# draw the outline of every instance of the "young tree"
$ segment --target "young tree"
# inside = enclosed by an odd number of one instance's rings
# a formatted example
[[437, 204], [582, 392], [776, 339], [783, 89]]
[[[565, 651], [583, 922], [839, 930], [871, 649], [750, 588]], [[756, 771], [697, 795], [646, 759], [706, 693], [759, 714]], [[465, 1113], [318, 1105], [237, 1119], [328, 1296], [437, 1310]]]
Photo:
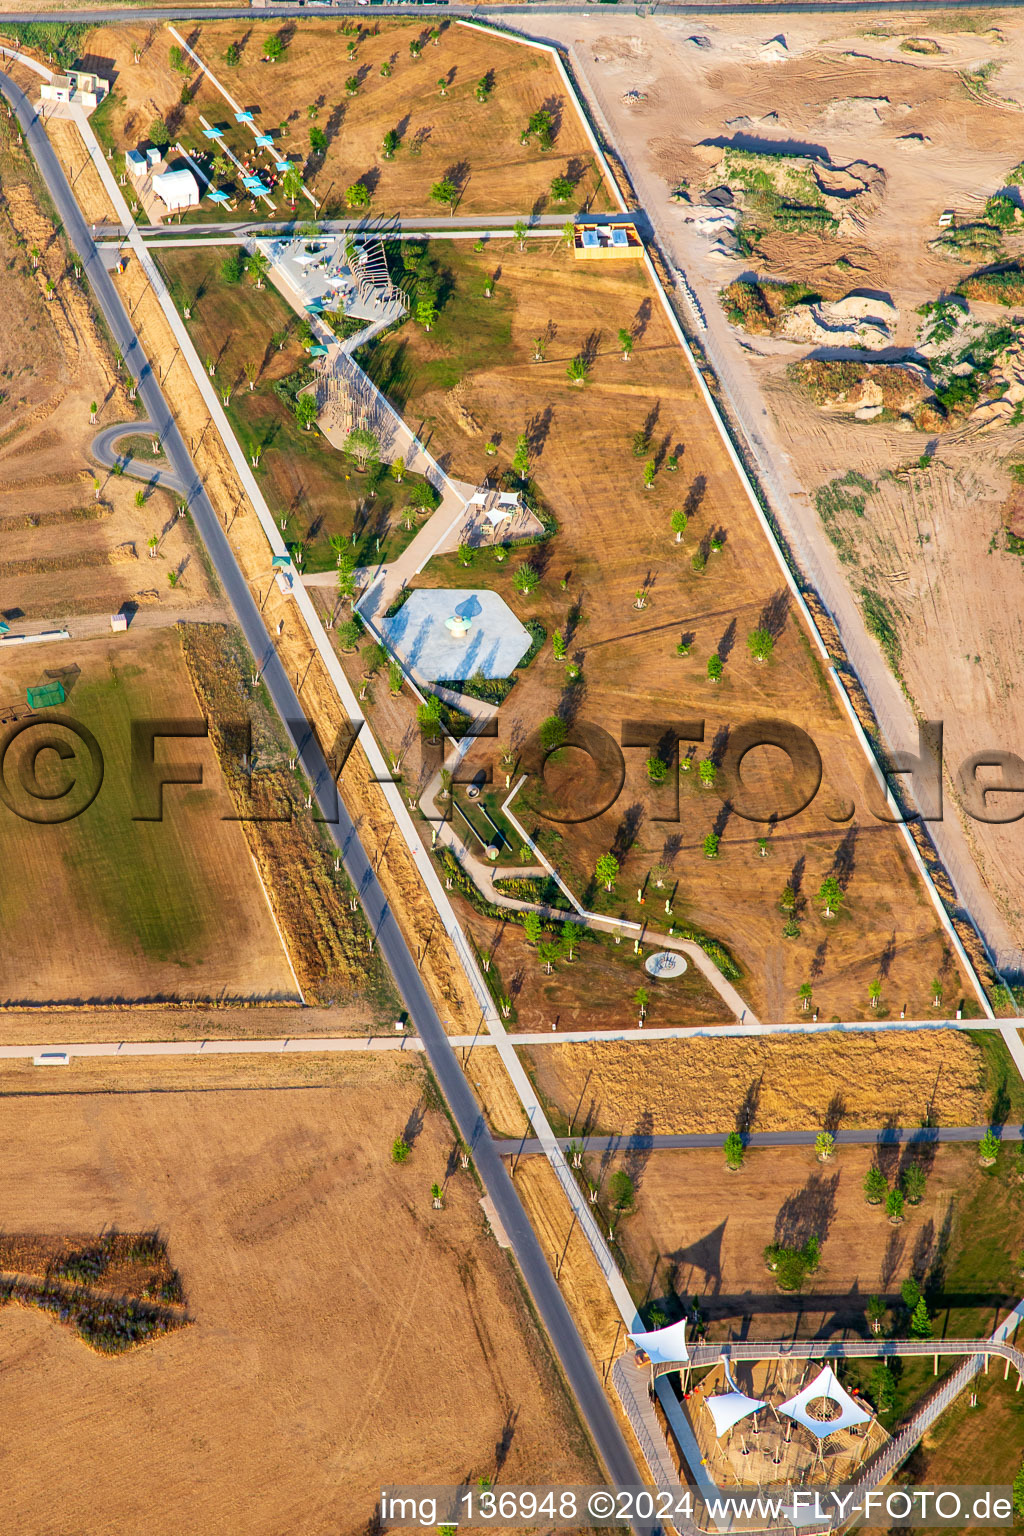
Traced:
[[574, 189], [574, 183], [566, 176], [556, 176], [551, 183], [550, 191], [553, 201], [560, 203], [565, 203], [572, 197]]
[[656, 463], [654, 459], [647, 459], [643, 469], [643, 481], [645, 488], [649, 490], [653, 488], [656, 475]]
[[390, 129], [385, 133], [382, 145], [382, 152], [385, 159], [392, 159], [394, 155], [400, 146], [400, 141], [398, 133], [395, 129]]
[[263, 289], [269, 269], [269, 261], [265, 253], [258, 248], [249, 258], [247, 264], [247, 270], [254, 278], [257, 289]]
[[356, 427], [350, 432], [343, 448], [353, 459], [359, 470], [364, 471], [369, 464], [377, 462], [380, 456], [380, 444], [374, 432], [368, 428]]
[[268, 38], [264, 49], [265, 57], [271, 62], [278, 62], [285, 52], [285, 44], [282, 37], [278, 34], [273, 34]]
[[417, 322], [423, 326], [425, 330], [429, 332], [437, 321], [438, 313], [432, 298], [424, 297], [417, 300], [416, 317]]
[[[896, 1381], [892, 1371], [887, 1363], [883, 1362], [874, 1367], [871, 1374], [870, 1387], [877, 1411], [881, 1414], [891, 1412], [897, 1402], [897, 1390]], [[877, 1327], [872, 1329], [877, 1332]]]
[[724, 668], [721, 658], [716, 652], [708, 659], [707, 666], [707, 674], [708, 678], [712, 683], [716, 683], [720, 681], [723, 674]]
[[315, 125], [309, 129], [309, 140], [310, 148], [313, 154], [320, 155], [325, 154], [328, 147], [328, 141], [325, 132], [319, 127]]
[[539, 739], [545, 752], [550, 753], [559, 749], [564, 745], [568, 735], [568, 729], [565, 723], [560, 717], [553, 715], [546, 718], [542, 723], [539, 729]]
[[362, 628], [358, 620], [354, 618], [350, 618], [340, 625], [336, 631], [339, 643], [344, 651], [351, 652], [356, 649], [362, 634]]
[[926, 1172], [920, 1161], [914, 1160], [907, 1165], [902, 1176], [902, 1188], [908, 1203], [915, 1206], [920, 1203], [926, 1188], [927, 1178]]
[[392, 697], [397, 697], [401, 691], [403, 679], [402, 671], [400, 666], [397, 662], [393, 661], [389, 664], [388, 675], [389, 691]]
[[631, 332], [625, 328], [620, 328], [618, 332], [618, 344], [623, 360], [629, 360], [634, 347], [634, 341]]
[[475, 94], [476, 100], [480, 103], [486, 103], [489, 98], [491, 91], [490, 76], [485, 76], [478, 81], [475, 90]]
[[904, 1196], [898, 1188], [893, 1188], [888, 1191], [885, 1201], [886, 1214], [891, 1224], [896, 1225], [902, 1223], [904, 1211]]
[[862, 1185], [867, 1202], [872, 1205], [880, 1205], [886, 1197], [888, 1186], [884, 1175], [877, 1166], [872, 1165], [865, 1174]]
[[872, 1332], [876, 1334], [880, 1332], [886, 1309], [883, 1301], [877, 1296], [871, 1296], [868, 1301], [866, 1310], [868, 1319]]
[[803, 1011], [809, 1011], [812, 997], [812, 986], [810, 982], [805, 982], [800, 985], [799, 992]]
[[511, 466], [514, 472], [521, 480], [525, 480], [529, 473], [529, 446], [527, 436], [522, 433], [517, 436], [516, 447]]
[[648, 758], [646, 764], [646, 770], [649, 781], [656, 786], [664, 783], [668, 772], [668, 767], [663, 758], [656, 754]]
[[345, 194], [346, 205], [352, 210], [366, 209], [370, 204], [371, 196], [369, 190], [363, 182], [357, 181], [347, 188]]
[[877, 1009], [878, 1003], [880, 998], [882, 987], [880, 978], [874, 978], [869, 983], [868, 989], [870, 1002], [873, 1009]]
[[923, 1296], [918, 1300], [911, 1317], [909, 1331], [912, 1338], [924, 1340], [933, 1338], [933, 1328], [926, 1302]]
[[613, 1204], [617, 1211], [626, 1211], [632, 1209], [635, 1201], [635, 1188], [633, 1180], [623, 1168], [613, 1173], [608, 1183]]
[[441, 502], [441, 496], [428, 481], [422, 480], [415, 483], [411, 486], [408, 495], [408, 504], [418, 511], [435, 511]]
[[783, 911], [791, 912], [795, 909], [796, 901], [796, 894], [792, 887], [788, 885], [783, 890], [780, 899], [780, 905]]
[[937, 1008], [941, 1005], [943, 994], [943, 989], [941, 980], [937, 977], [931, 982], [931, 989], [933, 1001], [933, 1008]]
[[538, 945], [538, 960], [542, 965], [546, 974], [552, 974], [555, 964], [561, 957], [562, 953], [560, 944], [553, 940], [548, 940]]
[[997, 1160], [1000, 1149], [1000, 1138], [991, 1128], [986, 1131], [979, 1144], [979, 1156], [983, 1166], [991, 1166]]
[[774, 647], [774, 639], [768, 630], [761, 628], [756, 628], [747, 635], [747, 645], [751, 655], [755, 660], [762, 663], [771, 657]]
[[831, 1132], [824, 1130], [817, 1134], [815, 1141], [815, 1155], [821, 1161], [827, 1161], [834, 1155], [836, 1146], [835, 1136]]
[[426, 702], [417, 707], [417, 722], [423, 734], [433, 741], [437, 739], [441, 721], [441, 702], [437, 695], [429, 694]]
[[740, 1169], [744, 1161], [745, 1151], [743, 1140], [739, 1132], [734, 1131], [725, 1136], [724, 1149], [727, 1166], [734, 1171]]
[[381, 77], [386, 78], [390, 77], [393, 71], [392, 63], [389, 60], [385, 60], [380, 67], [380, 73]]
[[705, 859], [717, 859], [719, 855], [720, 835], [713, 833], [708, 833], [703, 840], [703, 850]]
[[614, 855], [607, 853], [599, 857], [596, 862], [595, 869], [596, 878], [603, 883], [607, 891], [612, 891], [620, 869], [619, 861]]
[[566, 642], [564, 636], [561, 631], [555, 630], [552, 636], [552, 646], [554, 658], [561, 661], [565, 659], [566, 655]]
[[515, 222], [513, 229], [513, 235], [518, 245], [519, 250], [522, 251], [525, 247], [528, 234], [528, 226], [525, 220], [520, 219]]
[[516, 591], [526, 595], [532, 592], [538, 585], [540, 578], [535, 568], [530, 563], [524, 563], [517, 570], [513, 578], [513, 586]]
[[566, 375], [574, 386], [583, 387], [588, 382], [590, 371], [590, 362], [580, 354], [570, 360], [566, 368]]
[[151, 143], [156, 147], [160, 149], [166, 148], [170, 142], [171, 134], [166, 124], [161, 118], [155, 118], [150, 126], [149, 135]]
[[818, 893], [818, 900], [825, 906], [824, 916], [830, 918], [835, 915], [841, 907], [844, 898], [844, 894], [835, 876], [829, 875], [822, 880]]
[[295, 402], [295, 411], [298, 422], [304, 431], [309, 431], [316, 422], [318, 417], [318, 409], [315, 395], [311, 393], [299, 395]]
[[633, 435], [631, 442], [633, 456], [638, 459], [643, 459], [647, 454], [651, 446], [651, 441], [647, 432], [639, 428]]
[[392, 461], [389, 468], [389, 472], [393, 480], [397, 483], [402, 483], [405, 476], [405, 462], [403, 457], [399, 456]]
[[450, 177], [445, 177], [431, 186], [430, 199], [442, 206], [447, 206], [451, 216], [459, 200], [459, 188]]
[[639, 1010], [639, 1020], [642, 1025], [646, 1012], [649, 995], [648, 991], [645, 987], [641, 986], [636, 989], [633, 1000]]
[[350, 96], [357, 95], [359, 88], [359, 79], [357, 75], [352, 75], [346, 79], [345, 84], [346, 94]]
[[410, 55], [414, 60], [418, 60], [422, 53], [423, 45], [418, 39], [413, 39], [409, 45], [409, 49]]
[[675, 543], [680, 543], [687, 527], [688, 521], [687, 513], [682, 509], [677, 508], [672, 511], [670, 521], [672, 530], [675, 534]]
[[231, 67], [235, 67], [240, 63], [241, 55], [241, 51], [238, 43], [233, 41], [229, 44], [225, 54], [225, 62]]
[[296, 166], [292, 165], [284, 174], [281, 184], [282, 195], [287, 199], [294, 211], [297, 199], [302, 194], [304, 185], [301, 173]]
[[523, 923], [524, 935], [528, 944], [537, 945], [540, 941], [542, 934], [542, 925], [540, 917], [536, 912], [529, 911], [524, 914]]
[[410, 1156], [411, 1150], [410, 1146], [403, 1137], [399, 1136], [394, 1141], [392, 1145], [391, 1154], [392, 1161], [397, 1164], [402, 1164], [406, 1162]]
[[698, 767], [698, 776], [702, 787], [713, 787], [717, 777], [717, 767], [712, 758], [706, 757], [700, 760]]
[[169, 63], [172, 70], [179, 73], [186, 74], [189, 72], [189, 66], [185, 61], [182, 48], [177, 45], [171, 45], [169, 52]]

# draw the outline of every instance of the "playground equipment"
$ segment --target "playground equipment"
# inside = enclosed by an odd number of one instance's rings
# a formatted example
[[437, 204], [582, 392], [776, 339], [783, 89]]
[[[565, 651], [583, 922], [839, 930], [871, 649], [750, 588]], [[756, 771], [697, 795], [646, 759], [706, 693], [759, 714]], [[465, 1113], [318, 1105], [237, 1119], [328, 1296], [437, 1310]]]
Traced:
[[28, 687], [26, 691], [27, 702], [31, 708], [51, 708], [64, 703], [66, 698], [65, 690], [62, 683], [59, 680]]

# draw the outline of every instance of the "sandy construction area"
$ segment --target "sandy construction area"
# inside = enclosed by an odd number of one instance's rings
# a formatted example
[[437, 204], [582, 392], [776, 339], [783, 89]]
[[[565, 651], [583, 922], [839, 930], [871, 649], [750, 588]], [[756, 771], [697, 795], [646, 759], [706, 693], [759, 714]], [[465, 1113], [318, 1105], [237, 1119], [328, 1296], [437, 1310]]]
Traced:
[[[1017, 531], [1007, 465], [1021, 449], [1021, 427], [1008, 425], [980, 438], [972, 426], [939, 435], [821, 412], [797, 397], [785, 381], [785, 364], [808, 353], [806, 344], [743, 335], [728, 325], [717, 295], [724, 285], [752, 273], [805, 283], [829, 301], [853, 291], [880, 295], [897, 307], [888, 340], [874, 343], [881, 358], [913, 355], [922, 324], [917, 308], [947, 292], [984, 257], [954, 259], [933, 248], [943, 210], [953, 210], [959, 223], [982, 218], [986, 199], [1004, 187], [1020, 157], [1020, 115], [1024, 94], [1020, 21], [1015, 13], [995, 10], [974, 16], [767, 18], [759, 28], [744, 18], [648, 20], [641, 34], [623, 18], [553, 19], [547, 32], [567, 44], [633, 173], [639, 195], [702, 302], [716, 356], [725, 359], [732, 394], [746, 399], [776, 486], [786, 489], [792, 523], [816, 550], [830, 582], [880, 594], [899, 636], [904, 683], [920, 714], [945, 721], [946, 789], [957, 804], [956, 770], [967, 754], [992, 747], [1020, 751], [1013, 658], [1019, 653], [1022, 623], [1019, 559], [1008, 548], [1005, 530]], [[833, 235], [770, 233], [750, 255], [730, 254], [714, 229], [699, 229], [699, 209], [669, 199], [680, 179], [705, 189], [723, 146], [820, 156], [833, 167], [866, 166], [877, 188]], [[1024, 931], [1015, 830], [970, 823], [955, 845], [958, 860], [973, 852], [986, 880], [975, 907], [1005, 964], [1018, 967]], [[853, 559], [841, 561], [823, 537], [813, 493], [853, 468], [880, 486], [864, 517], [842, 519]], [[930, 475], [886, 478], [927, 452], [935, 455]], [[1007, 321], [1006, 308], [971, 303], [979, 322]], [[857, 358], [839, 338], [814, 349], [815, 355]]]
[[391, 1165], [388, 1149], [419, 1104], [422, 1076], [411, 1066], [361, 1061], [331, 1090], [13, 1100], [2, 1131], [4, 1159], [11, 1175], [1, 1217], [5, 1232], [159, 1228], [184, 1286], [192, 1327], [114, 1361], [100, 1358], [40, 1315], [5, 1313], [7, 1518], [24, 1536], [76, 1529], [111, 1532], [354, 1533], [368, 1529], [381, 1480], [456, 1482], [501, 1472], [506, 1481], [587, 1481], [594, 1469], [508, 1264], [485, 1228], [476, 1187], [465, 1174], [448, 1179], [445, 1210], [431, 1210], [430, 1182], [443, 1181], [452, 1139], [444, 1118], [428, 1109], [405, 1167]]

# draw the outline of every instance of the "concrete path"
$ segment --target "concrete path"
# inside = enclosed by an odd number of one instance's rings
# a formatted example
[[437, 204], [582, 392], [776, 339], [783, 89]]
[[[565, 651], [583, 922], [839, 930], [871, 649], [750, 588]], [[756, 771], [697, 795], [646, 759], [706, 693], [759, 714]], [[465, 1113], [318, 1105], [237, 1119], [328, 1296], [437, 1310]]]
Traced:
[[[722, 1149], [726, 1132], [634, 1135], [582, 1135], [575, 1138], [558, 1138], [564, 1149], [580, 1146], [584, 1154], [713, 1149]], [[839, 1129], [835, 1134], [837, 1146], [896, 1146], [925, 1147], [937, 1145], [979, 1143], [991, 1127], [987, 1126], [930, 1128]], [[743, 1139], [746, 1149], [814, 1146], [819, 1129], [745, 1133]], [[544, 1150], [535, 1139], [495, 1138], [495, 1146], [501, 1156], [537, 1155]], [[1002, 1126], [999, 1131], [1002, 1140], [1015, 1143], [1024, 1141], [1024, 1126]]]
[[389, 1035], [350, 1037], [292, 1037], [272, 1039], [212, 1039], [172, 1041], [72, 1042], [0, 1046], [0, 1060], [30, 1059], [64, 1054], [71, 1058], [139, 1058], [200, 1056], [206, 1059], [219, 1056], [363, 1052], [423, 1052], [424, 1045], [421, 1039], [409, 1032]]

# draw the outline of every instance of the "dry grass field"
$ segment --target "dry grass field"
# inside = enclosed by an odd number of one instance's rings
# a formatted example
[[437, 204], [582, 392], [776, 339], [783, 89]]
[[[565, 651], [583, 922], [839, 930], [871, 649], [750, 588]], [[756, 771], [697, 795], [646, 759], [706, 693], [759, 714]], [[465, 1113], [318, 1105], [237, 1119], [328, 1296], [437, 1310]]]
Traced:
[[[545, 54], [437, 17], [440, 34], [435, 46], [428, 36], [436, 21], [365, 23], [304, 20], [301, 27], [245, 17], [244, 23], [214, 22], [193, 26], [182, 33], [232, 97], [255, 113], [258, 129], [275, 135], [275, 146], [304, 170], [307, 184], [330, 210], [343, 208], [345, 189], [358, 180], [369, 190], [373, 214], [445, 212], [430, 200], [431, 185], [447, 176], [460, 187], [462, 213], [572, 211], [591, 198], [599, 210], [613, 206], [595, 174], [591, 150], [555, 69]], [[207, 148], [198, 117], [229, 126], [225, 140], [239, 156], [252, 153], [252, 134], [236, 126], [224, 98], [193, 68], [182, 102], [183, 78], [168, 65], [173, 40], [163, 27], [102, 27], [87, 34], [83, 51], [115, 79], [116, 100], [99, 117], [103, 136], [121, 152], [147, 139], [154, 117], [161, 117], [186, 147]], [[549, 152], [519, 140], [531, 114], [544, 107], [553, 116], [554, 142]], [[563, 204], [551, 203], [552, 178], [566, 176], [575, 183], [573, 197]], [[265, 60], [265, 42], [275, 34], [287, 43], [282, 58], [273, 64]], [[387, 160], [381, 146], [387, 131], [396, 131], [400, 145]], [[311, 151], [310, 129], [324, 133], [327, 149]], [[224, 58], [232, 43], [240, 49], [239, 63], [231, 67]], [[478, 81], [489, 81], [488, 100], [476, 100]], [[425, 43], [419, 59], [410, 54], [410, 43]], [[299, 214], [313, 211], [306, 199], [300, 199]], [[289, 211], [278, 193], [278, 211]]]
[[[965, 1289], [956, 1277], [961, 1249], [975, 1244], [978, 1197], [999, 1188], [981, 1169], [974, 1149], [944, 1146], [933, 1150], [925, 1194], [919, 1206], [907, 1206], [902, 1226], [892, 1227], [882, 1208], [866, 1205], [861, 1182], [872, 1161], [879, 1161], [891, 1182], [902, 1163], [898, 1148], [879, 1156], [873, 1148], [845, 1147], [827, 1164], [818, 1163], [811, 1149], [762, 1149], [748, 1152], [741, 1172], [730, 1173], [719, 1150], [638, 1154], [632, 1167], [638, 1189], [635, 1213], [618, 1221], [617, 1238], [639, 1298], [664, 1305], [665, 1296], [699, 1297], [713, 1337], [725, 1337], [743, 1322], [756, 1337], [827, 1336], [847, 1328], [866, 1333], [865, 1306], [874, 1294], [898, 1310], [901, 1282], [911, 1274], [931, 1288], [933, 1313], [944, 1313], [949, 1336], [972, 1336], [991, 1324], [992, 1307], [1005, 1295], [1016, 1297], [1016, 1256], [1024, 1235], [1017, 1197], [999, 1201], [1000, 1223], [988, 1235], [988, 1272], [972, 1275]], [[796, 1294], [779, 1290], [763, 1259], [764, 1247], [773, 1242], [798, 1248], [812, 1235], [821, 1241], [820, 1265]]]
[[[103, 756], [103, 780], [95, 799], [65, 824], [45, 825], [21, 817], [39, 812], [39, 803], [19, 793], [18, 775], [32, 745], [32, 729], [10, 747], [4, 776], [13, 807], [0, 811], [0, 858], [18, 877], [6, 880], [0, 898], [5, 935], [0, 992], [6, 1002], [109, 1001], [137, 998], [295, 998], [295, 984], [243, 835], [210, 744], [198, 741], [160, 743], [159, 760], [174, 765], [201, 762], [205, 783], [166, 790], [163, 821], [135, 820], [131, 767], [131, 729], [134, 719], [202, 719], [173, 631], [157, 630], [143, 636], [26, 647], [5, 656], [5, 683], [9, 696], [24, 703], [26, 686], [61, 679], [67, 698], [57, 712], [91, 730]], [[81, 788], [68, 796], [68, 810], [79, 809], [94, 781], [84, 747], [67, 734]], [[42, 792], [59, 792], [66, 770], [47, 752], [36, 770]], [[225, 914], [230, 914], [231, 942], [224, 943]]]
[[[518, 613], [562, 634], [583, 676], [571, 682], [549, 646], [527, 670], [500, 714], [500, 741], [520, 741], [549, 715], [600, 722], [618, 740], [623, 721], [649, 720], [652, 746], [625, 751], [625, 784], [609, 810], [589, 821], [545, 828], [540, 843], [586, 903], [634, 919], [667, 925], [660, 900], [635, 901], [655, 865], [664, 865], [676, 923], [707, 932], [727, 945], [744, 972], [740, 988], [766, 1020], [793, 1017], [801, 984], [810, 980], [819, 1012], [841, 1018], [869, 1015], [869, 984], [881, 979], [881, 1011], [926, 1010], [937, 977], [949, 1002], [964, 985], [897, 831], [871, 815], [866, 762], [790, 601], [781, 576], [643, 270], [623, 263], [583, 266], [549, 242], [534, 241], [521, 251], [508, 241], [478, 253], [463, 246], [432, 244], [435, 261], [448, 275], [450, 297], [431, 333], [409, 322], [375, 344], [366, 365], [457, 476], [473, 481], [508, 465], [520, 434], [526, 434], [533, 485], [559, 525], [553, 540], [500, 561], [492, 550], [478, 552], [468, 569], [452, 555], [433, 560], [418, 584], [495, 587]], [[760, 748], [744, 761], [743, 776], [764, 819], [754, 823], [730, 812], [718, 790], [700, 787], [696, 765], [680, 775], [677, 811], [671, 768], [665, 786], [652, 790], [644, 764], [670, 721], [704, 721], [703, 744], [690, 749], [721, 764], [731, 732], [748, 721], [789, 721], [811, 734], [822, 759], [822, 785], [808, 810], [769, 825], [769, 811], [787, 800], [792, 769], [777, 747]], [[597, 777], [582, 750], [566, 749], [557, 768], [577, 807], [591, 805]], [[486, 349], [473, 329], [489, 281], [501, 306]], [[816, 893], [831, 873], [846, 892], [839, 919], [823, 919]], [[612, 849], [623, 868], [612, 896], [593, 878], [596, 858]], [[774, 653], [760, 664], [748, 652], [747, 635], [758, 627], [775, 634]], [[800, 936], [786, 939], [780, 899], [786, 885], [795, 891]], [[515, 590], [516, 571], [531, 562], [541, 580], [527, 598]], [[567, 378], [566, 367], [577, 356], [590, 360], [589, 382], [581, 389]], [[541, 825], [526, 789], [515, 804], [528, 829]], [[676, 543], [670, 514], [689, 508], [684, 538]], [[616, 339], [620, 328], [631, 332], [635, 348], [626, 362]], [[716, 654], [724, 664], [721, 682], [709, 681], [706, 663]], [[706, 858], [705, 838], [720, 836], [717, 859]], [[657, 467], [651, 490], [641, 476], [648, 457]], [[488, 440], [499, 443], [496, 461], [483, 451]], [[759, 836], [768, 836], [767, 857], [759, 857]]]
[[997, 1087], [998, 1061], [991, 1068], [970, 1034], [950, 1030], [941, 1032], [771, 1037], [736, 1040], [725, 1038], [551, 1045], [522, 1051], [539, 1089], [567, 1122], [575, 1109], [575, 1124], [599, 1133], [727, 1133], [738, 1126], [757, 1131], [813, 1129], [831, 1122], [847, 1126], [919, 1125], [929, 1113], [933, 1124], [975, 1125], [988, 1119]]
[[[188, 524], [176, 520], [174, 499], [163, 491], [142, 488], [142, 505], [138, 504], [139, 483], [98, 468], [88, 449], [100, 428], [137, 416], [103, 334], [98, 328], [87, 297], [42, 201], [34, 167], [12, 136], [6, 116], [0, 126], [0, 171], [5, 189], [0, 218], [0, 293], [5, 313], [5, 346], [0, 361], [0, 569], [4, 583], [3, 613], [14, 630], [48, 628], [74, 619], [76, 634], [109, 632], [109, 615], [123, 608], [143, 628], [189, 613], [209, 614], [216, 601]], [[157, 557], [148, 559], [148, 542], [157, 536]], [[98, 420], [89, 419], [95, 401]]]
[[[424, 1077], [414, 1066], [360, 1059], [328, 1090], [11, 1098], [0, 1135], [9, 1180], [1, 1219], [5, 1234], [118, 1228], [160, 1231], [187, 1294], [192, 1326], [110, 1362], [40, 1316], [15, 1310], [4, 1314], [8, 1520], [26, 1536], [63, 1530], [179, 1532], [198, 1528], [234, 1533], [364, 1533], [370, 1526], [381, 1481], [450, 1482], [495, 1475], [525, 1483], [540, 1468], [556, 1481], [590, 1481], [597, 1470], [507, 1261], [485, 1229], [476, 1185], [461, 1171], [445, 1179], [453, 1142], [446, 1119], [423, 1101]], [[402, 1168], [390, 1163], [390, 1142], [411, 1123], [414, 1153]], [[446, 1183], [445, 1209], [431, 1210], [430, 1183]]]

